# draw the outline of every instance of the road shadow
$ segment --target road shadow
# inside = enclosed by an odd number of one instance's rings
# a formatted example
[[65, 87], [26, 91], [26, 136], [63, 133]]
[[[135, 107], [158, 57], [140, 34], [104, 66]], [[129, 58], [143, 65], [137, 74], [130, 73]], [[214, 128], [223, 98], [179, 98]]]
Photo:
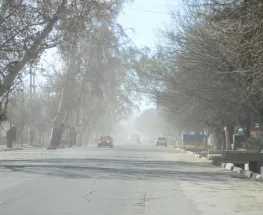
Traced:
[[87, 178], [95, 178], [99, 180], [105, 179], [124, 180], [169, 180], [198, 181], [218, 181], [223, 182], [230, 179], [232, 173], [207, 163], [196, 163], [176, 161], [156, 161], [134, 160], [97, 159], [55, 159], [47, 161], [43, 160], [38, 160], [25, 162], [21, 163], [17, 162], [10, 162], [7, 164], [0, 163], [0, 167], [9, 169], [15, 171], [40, 175], [46, 175], [56, 177], [61, 177], [70, 179]]

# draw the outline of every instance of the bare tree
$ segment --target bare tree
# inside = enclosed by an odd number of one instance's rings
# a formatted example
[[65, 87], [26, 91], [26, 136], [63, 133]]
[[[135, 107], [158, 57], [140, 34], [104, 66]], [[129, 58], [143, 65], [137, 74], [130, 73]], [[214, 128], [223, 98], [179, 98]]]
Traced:
[[[121, 85], [124, 80], [126, 70], [128, 66], [127, 60], [124, 57], [129, 40], [121, 26], [115, 23], [115, 19], [121, 9], [118, 6], [109, 13], [107, 11], [107, 16], [101, 16], [93, 20], [93, 28], [84, 28], [81, 34], [76, 35], [70, 44], [67, 39], [62, 45], [60, 50], [62, 58], [65, 64], [61, 79], [61, 86], [58, 110], [53, 122], [53, 131], [60, 129], [60, 124], [71, 124], [71, 126], [76, 126], [85, 128], [90, 133], [94, 131], [103, 132], [110, 132], [113, 126], [119, 119], [124, 112], [121, 108], [123, 104], [129, 101], [128, 96], [123, 95], [123, 91]], [[56, 135], [54, 132], [52, 134], [50, 148], [57, 148], [53, 146]], [[116, 7], [113, 3], [112, 7]], [[56, 144], [60, 144], [58, 140]], [[131, 108], [127, 108], [129, 111]]]
[[152, 90], [156, 96], [158, 91], [158, 104], [165, 107], [173, 121], [189, 122], [197, 122], [205, 128], [210, 127], [214, 129], [219, 136], [223, 129], [226, 125], [233, 130], [234, 125], [239, 124], [243, 126], [249, 136], [249, 129], [253, 119], [261, 122], [262, 112], [262, 97], [261, 66], [262, 62], [261, 58], [262, 46], [260, 46], [262, 33], [260, 25], [255, 24], [262, 20], [262, 4], [258, 1], [249, 2], [245, 1], [226, 0], [218, 1], [212, 0], [205, 3], [202, 1], [186, 1], [185, 7], [177, 11], [172, 11], [171, 15], [173, 25], [161, 31], [161, 38], [156, 56], [160, 71], [156, 72], [151, 66], [148, 70], [153, 76], [145, 77], [149, 80], [153, 79], [159, 83], [158, 87]]
[[0, 71], [1, 80], [0, 87], [0, 96], [2, 99], [7, 96], [18, 76], [23, 74], [23, 72], [28, 65], [37, 63], [43, 52], [48, 49], [56, 46], [61, 43], [61, 41], [74, 36], [78, 32], [80, 32], [84, 25], [91, 21], [92, 17], [104, 15], [106, 10], [108, 14], [112, 9], [111, 5], [117, 5], [119, 1], [102, 2], [94, 0], [82, 1], [57, 0], [51, 1], [45, 0], [41, 1], [17, 0], [11, 1], [2, 1], [0, 8], [0, 41], [0, 60], [1, 58]]

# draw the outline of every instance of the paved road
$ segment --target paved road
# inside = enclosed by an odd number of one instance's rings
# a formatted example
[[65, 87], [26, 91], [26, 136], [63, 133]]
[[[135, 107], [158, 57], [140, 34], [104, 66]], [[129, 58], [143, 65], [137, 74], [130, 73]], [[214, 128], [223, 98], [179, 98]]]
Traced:
[[107, 148], [97, 148], [93, 147], [82, 149], [66, 149], [57, 151], [31, 150], [12, 152], [0, 152], [0, 214], [7, 215], [67, 215], [71, 214], [78, 215], [88, 214], [99, 215], [200, 215], [204, 214], [223, 215], [263, 214], [263, 184], [241, 179], [233, 178], [230, 172], [210, 164], [205, 160], [195, 158], [191, 155], [179, 152], [171, 148], [159, 148], [151, 147], [119, 146], [113, 149]]

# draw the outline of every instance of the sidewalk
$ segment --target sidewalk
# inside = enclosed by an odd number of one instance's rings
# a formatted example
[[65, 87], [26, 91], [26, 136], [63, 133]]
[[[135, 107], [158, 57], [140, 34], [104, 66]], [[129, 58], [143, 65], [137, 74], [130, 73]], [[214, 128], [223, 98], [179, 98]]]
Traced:
[[24, 144], [22, 147], [18, 144], [14, 144], [12, 148], [7, 148], [6, 145], [0, 145], [0, 152], [5, 151], [14, 151], [21, 150], [29, 148], [31, 148], [28, 144]]
[[14, 148], [0, 148], [0, 152], [5, 151], [12, 151], [23, 150], [24, 148], [19, 147], [21, 148], [16, 147]]

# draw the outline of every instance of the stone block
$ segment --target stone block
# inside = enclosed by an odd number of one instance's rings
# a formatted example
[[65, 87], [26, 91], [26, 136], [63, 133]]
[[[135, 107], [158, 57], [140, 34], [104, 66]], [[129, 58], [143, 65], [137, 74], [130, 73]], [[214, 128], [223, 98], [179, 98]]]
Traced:
[[225, 167], [225, 168], [229, 170], [233, 170], [234, 166], [232, 163], [227, 163]]

